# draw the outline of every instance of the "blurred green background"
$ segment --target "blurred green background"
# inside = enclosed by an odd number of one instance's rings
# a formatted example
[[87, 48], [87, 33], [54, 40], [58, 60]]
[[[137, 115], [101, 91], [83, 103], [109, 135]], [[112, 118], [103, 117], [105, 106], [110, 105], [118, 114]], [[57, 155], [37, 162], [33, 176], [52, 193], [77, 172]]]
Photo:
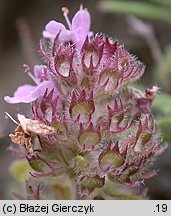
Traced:
[[103, 32], [112, 37], [118, 38], [120, 42], [124, 44], [128, 50], [146, 64], [146, 71], [142, 79], [135, 84], [142, 89], [156, 85], [160, 87], [160, 91], [153, 105], [153, 112], [157, 120], [164, 142], [168, 143], [168, 148], [164, 154], [159, 157], [153, 166], [160, 169], [159, 175], [145, 183], [148, 189], [148, 195], [150, 199], [171, 199], [171, 189], [170, 185], [171, 181], [171, 90], [171, 0], [109, 0], [81, 0], [31, 0], [27, 1], [19, 0], [0, 0], [0, 96], [0, 164], [0, 199], [10, 199], [11, 184], [13, 180], [9, 172], [10, 163], [14, 159], [7, 150], [10, 145], [8, 134], [14, 131], [15, 125], [9, 120], [5, 120], [3, 112], [6, 111], [15, 116], [18, 111], [25, 113], [27, 112], [27, 106], [9, 105], [3, 101], [3, 95], [11, 95], [18, 85], [25, 83], [31, 83], [31, 81], [23, 71], [22, 65], [25, 63], [32, 65], [41, 63], [38, 52], [38, 43], [45, 25], [52, 19], [65, 23], [61, 10], [62, 6], [67, 6], [70, 11], [70, 19], [78, 9], [81, 3], [90, 10], [92, 21], [91, 30], [94, 32]]

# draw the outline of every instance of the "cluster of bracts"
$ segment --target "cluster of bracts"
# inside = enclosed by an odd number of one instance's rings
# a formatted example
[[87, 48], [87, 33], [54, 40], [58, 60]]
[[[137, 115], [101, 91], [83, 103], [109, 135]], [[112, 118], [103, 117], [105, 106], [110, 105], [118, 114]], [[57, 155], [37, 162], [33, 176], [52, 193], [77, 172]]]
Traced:
[[[5, 100], [10, 103], [16, 103], [20, 102], [31, 103], [32, 113], [28, 118], [18, 113], [19, 124], [14, 135], [10, 135], [12, 141], [20, 146], [18, 155], [27, 159], [29, 164], [35, 171], [30, 174], [36, 178], [58, 176], [65, 174], [70, 178], [75, 178], [80, 195], [88, 195], [94, 192], [96, 188], [102, 188], [108, 180], [130, 186], [136, 186], [157, 173], [154, 171], [148, 171], [149, 167], [156, 157], [164, 151], [165, 147], [161, 145], [162, 141], [159, 136], [154, 118], [151, 112], [151, 105], [159, 88], [155, 86], [142, 92], [133, 87], [132, 83], [138, 80], [143, 75], [145, 68], [144, 64], [139, 61], [132, 55], [115, 39], [110, 38], [103, 34], [98, 34], [93, 36], [88, 32], [81, 36], [79, 40], [76, 30], [74, 30], [74, 18], [70, 31], [72, 37], [65, 39], [65, 33], [62, 25], [60, 30], [56, 31], [53, 36], [47, 25], [44, 35], [50, 38], [40, 40], [40, 51], [44, 61], [44, 65], [34, 66], [34, 78], [29, 67], [25, 66], [26, 73], [30, 73], [38, 86], [23, 86], [19, 88], [13, 98], [5, 97]], [[80, 13], [81, 19], [89, 15], [87, 10], [81, 8], [74, 17], [78, 19], [78, 13]], [[64, 8], [65, 16], [67, 12]]]

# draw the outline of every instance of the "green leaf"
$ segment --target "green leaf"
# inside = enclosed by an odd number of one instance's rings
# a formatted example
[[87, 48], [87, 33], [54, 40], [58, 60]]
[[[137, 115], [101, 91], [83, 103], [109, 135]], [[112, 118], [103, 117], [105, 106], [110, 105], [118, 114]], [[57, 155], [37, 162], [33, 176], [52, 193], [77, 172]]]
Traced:
[[160, 113], [166, 115], [167, 115], [171, 114], [171, 96], [168, 94], [160, 94], [158, 95], [157, 95], [153, 103], [153, 109], [154, 109]]
[[169, 144], [171, 144], [171, 115], [169, 116], [161, 117], [156, 120], [157, 122], [157, 124], [161, 131], [163, 139], [165, 139], [163, 140]]
[[116, 192], [114, 192], [108, 189], [109, 190], [106, 189], [105, 193], [109, 196], [113, 197], [115, 200], [141, 200], [142, 198], [138, 196], [133, 195], [129, 195], [123, 194]]
[[171, 75], [171, 45], [170, 45], [166, 47], [164, 55], [164, 60], [168, 73], [170, 77]]
[[165, 49], [162, 55], [162, 59], [161, 60], [163, 64], [164, 68], [163, 67], [163, 71], [160, 66], [156, 64], [152, 70], [153, 76], [154, 74], [154, 79], [156, 80], [159, 85], [160, 86], [167, 90], [170, 90], [171, 71], [171, 45], [168, 45]]
[[55, 199], [65, 200], [69, 200], [71, 197], [70, 190], [69, 186], [62, 184], [64, 185], [56, 183], [51, 186], [52, 188], [53, 194], [54, 192]]
[[26, 160], [17, 160], [13, 162], [10, 167], [9, 170], [13, 177], [15, 177], [18, 181], [23, 182], [24, 182], [27, 177], [29, 176], [29, 172], [33, 171]]
[[126, 14], [131, 15], [131, 14], [142, 18], [150, 18], [159, 20], [164, 21], [171, 22], [171, 10], [168, 8], [161, 7], [160, 5], [144, 2], [136, 1], [103, 1], [99, 3], [99, 7], [101, 11], [112, 13]]
[[161, 5], [171, 7], [171, 0], [149, 0], [149, 1], [161, 4]]
[[[138, 195], [133, 195], [130, 189], [129, 189], [122, 185], [118, 183], [111, 182], [110, 180], [106, 178], [106, 181], [104, 186], [102, 190], [103, 194], [104, 194], [111, 197], [115, 200], [140, 200], [144, 199], [144, 198]], [[125, 192], [125, 193], [123, 192], [124, 190]]]
[[31, 168], [36, 171], [39, 172], [43, 172], [44, 171], [44, 167], [47, 166], [45, 163], [40, 160], [34, 160], [29, 163]]

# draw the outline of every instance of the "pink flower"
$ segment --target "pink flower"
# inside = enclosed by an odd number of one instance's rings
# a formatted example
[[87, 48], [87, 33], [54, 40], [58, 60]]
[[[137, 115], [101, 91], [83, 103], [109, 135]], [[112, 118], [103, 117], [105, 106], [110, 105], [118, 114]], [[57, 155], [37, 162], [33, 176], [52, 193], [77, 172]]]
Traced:
[[16, 91], [15, 90], [14, 95], [13, 97], [5, 96], [4, 99], [7, 102], [12, 104], [19, 103], [30, 103], [34, 101], [38, 98], [44, 95], [46, 90], [48, 89], [49, 93], [52, 89], [55, 89], [55, 87], [49, 75], [47, 75], [47, 68], [42, 65], [35, 65], [34, 70], [34, 76], [32, 75], [28, 66], [25, 67], [25, 70], [28, 74], [34, 81], [37, 85], [33, 86], [34, 85], [28, 85], [28, 84], [18, 87]]
[[72, 20], [72, 24], [70, 21], [68, 17], [68, 9], [66, 8], [61, 9], [63, 10], [64, 16], [68, 25], [69, 29], [69, 30], [66, 29], [64, 25], [58, 22], [51, 20], [46, 26], [44, 31], [43, 32], [43, 36], [47, 38], [55, 38], [56, 35], [60, 32], [59, 38], [61, 42], [71, 41], [75, 44], [77, 48], [81, 48], [84, 42], [87, 35], [91, 36], [92, 33], [90, 31], [90, 16], [89, 12], [81, 6], [80, 9], [75, 15]]

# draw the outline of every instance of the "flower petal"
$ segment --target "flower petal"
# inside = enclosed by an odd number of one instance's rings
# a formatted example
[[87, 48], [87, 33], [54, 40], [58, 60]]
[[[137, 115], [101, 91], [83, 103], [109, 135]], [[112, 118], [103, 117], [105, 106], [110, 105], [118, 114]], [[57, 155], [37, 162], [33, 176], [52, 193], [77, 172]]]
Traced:
[[14, 94], [14, 97], [5, 96], [4, 99], [6, 102], [14, 104], [17, 103], [21, 103], [21, 102], [25, 103], [29, 103], [31, 98], [29, 97], [31, 97], [31, 93], [35, 90], [37, 86], [25, 85], [18, 87]]
[[7, 102], [12, 104], [19, 103], [29, 103], [34, 101], [39, 97], [43, 96], [47, 88], [50, 92], [53, 88], [55, 88], [52, 82], [50, 81], [46, 81], [48, 82], [44, 82], [37, 86], [25, 85], [18, 87], [14, 94], [14, 97], [5, 96], [4, 99]]
[[50, 80], [50, 76], [46, 67], [42, 65], [35, 65], [34, 68], [34, 75], [36, 79], [38, 82], [38, 83], [42, 83], [41, 82]]
[[72, 24], [73, 42], [79, 47], [81, 47], [84, 42], [87, 35], [89, 35], [90, 25], [91, 19], [90, 21], [90, 16], [89, 12], [85, 9], [80, 9], [75, 15], [72, 20]]
[[43, 36], [46, 38], [55, 38], [57, 34], [61, 31], [60, 36], [59, 34], [59, 39], [63, 42], [72, 40], [71, 39], [71, 35], [70, 31], [66, 29], [64, 25], [60, 23], [53, 20], [49, 22], [46, 26], [44, 31], [43, 32]]
[[41, 81], [42, 73], [42, 72], [44, 68], [43, 65], [35, 65], [34, 68], [34, 75], [37, 81], [39, 81], [39, 84], [42, 80]]

